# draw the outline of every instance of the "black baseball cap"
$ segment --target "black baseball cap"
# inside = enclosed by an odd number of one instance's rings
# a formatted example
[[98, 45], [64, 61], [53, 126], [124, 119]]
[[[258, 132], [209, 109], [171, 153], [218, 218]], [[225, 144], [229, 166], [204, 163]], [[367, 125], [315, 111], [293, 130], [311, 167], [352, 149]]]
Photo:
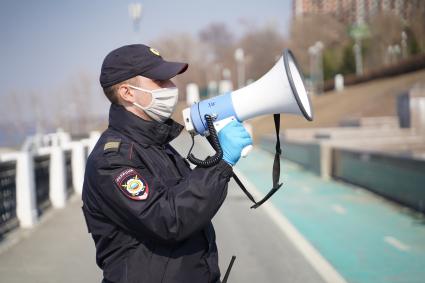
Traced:
[[157, 50], [148, 46], [141, 44], [134, 44], [120, 47], [110, 52], [105, 58], [102, 65], [100, 77], [100, 83], [103, 88], [109, 87], [113, 85], [139, 75], [156, 80], [167, 80], [186, 71], [188, 67], [187, 63], [165, 61]]

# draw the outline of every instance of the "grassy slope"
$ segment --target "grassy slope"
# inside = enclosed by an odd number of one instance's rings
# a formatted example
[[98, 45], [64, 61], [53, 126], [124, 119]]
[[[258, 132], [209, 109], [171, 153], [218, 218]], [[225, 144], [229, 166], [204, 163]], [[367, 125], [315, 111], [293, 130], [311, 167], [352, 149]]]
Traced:
[[[413, 85], [418, 82], [425, 82], [425, 70], [392, 78], [377, 80], [371, 82], [348, 87], [344, 91], [339, 93], [333, 92], [328, 92], [324, 95], [312, 98], [314, 113], [314, 122], [309, 122], [299, 116], [284, 115], [281, 120], [281, 128], [299, 128], [326, 127], [337, 126], [340, 120], [348, 118], [365, 117], [393, 116], [397, 115], [396, 104], [398, 95], [407, 91]], [[274, 129], [273, 123], [271, 117], [259, 117], [252, 122], [257, 137], [264, 134], [273, 133]]]

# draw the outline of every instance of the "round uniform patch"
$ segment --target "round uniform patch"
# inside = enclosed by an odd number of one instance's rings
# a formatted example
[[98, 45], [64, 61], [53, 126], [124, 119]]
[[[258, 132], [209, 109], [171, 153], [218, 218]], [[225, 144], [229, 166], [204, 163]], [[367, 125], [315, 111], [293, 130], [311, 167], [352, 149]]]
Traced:
[[134, 169], [130, 168], [123, 171], [115, 178], [115, 182], [123, 193], [129, 198], [135, 200], [143, 200], [147, 199], [149, 192], [148, 183], [142, 178], [140, 176]]

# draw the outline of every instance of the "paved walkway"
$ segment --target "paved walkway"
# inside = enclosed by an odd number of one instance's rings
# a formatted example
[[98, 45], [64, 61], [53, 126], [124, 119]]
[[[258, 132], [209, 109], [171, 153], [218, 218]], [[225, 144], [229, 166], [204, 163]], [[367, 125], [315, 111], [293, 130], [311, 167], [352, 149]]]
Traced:
[[[66, 208], [61, 210], [52, 210], [43, 215], [42, 221], [33, 229], [25, 231], [21, 229], [9, 235], [5, 242], [0, 243], [0, 283], [17, 283], [23, 282], [46, 283], [101, 282], [101, 272], [95, 264], [95, 254], [93, 242], [90, 236], [87, 232], [81, 211], [81, 203], [76, 195], [68, 204]], [[229, 194], [222, 208], [214, 219], [219, 249], [220, 265], [223, 275], [233, 254], [237, 257], [228, 282], [233, 283], [261, 282], [322, 283], [322, 278], [264, 210], [250, 210], [250, 204], [232, 181], [229, 187]], [[185, 155], [189, 146], [189, 136], [182, 136], [174, 145]], [[207, 155], [207, 146], [200, 139], [197, 143], [196, 155]], [[16, 244], [11, 244], [14, 238], [19, 240]]]
[[[273, 282], [308, 283], [335, 282], [335, 274], [345, 278], [338, 281], [374, 283], [385, 282], [425, 282], [425, 231], [424, 218], [405, 210], [361, 189], [338, 182], [325, 181], [289, 162], [282, 162], [284, 188], [272, 198], [273, 207], [265, 206], [255, 210], [250, 209], [250, 203], [234, 183], [230, 184], [228, 197], [214, 220], [220, 257], [220, 266], [224, 274], [232, 255], [238, 256], [228, 282]], [[101, 282], [101, 273], [95, 264], [95, 255], [93, 242], [85, 227], [78, 197], [74, 196], [64, 210], [51, 210], [42, 216], [41, 222], [32, 230], [20, 229], [10, 234], [0, 245], [0, 283], [30, 282], [41, 283]], [[264, 195], [271, 185], [272, 155], [260, 150], [254, 150], [247, 158], [240, 161], [236, 169], [243, 173], [248, 185], [252, 185]], [[190, 138], [184, 134], [173, 144], [185, 156], [190, 145]], [[202, 139], [197, 139], [195, 155], [202, 158], [211, 153]], [[297, 235], [298, 231], [304, 236]]]
[[230, 276], [229, 283], [238, 282], [242, 283], [251, 282], [301, 282], [305, 283], [309, 282], [316, 283], [324, 282], [319, 275], [300, 252], [270, 217], [265, 210], [254, 210], [250, 209], [251, 203], [235, 184], [232, 181], [226, 201], [213, 221], [216, 228], [217, 240], [217, 244], [219, 248], [220, 262], [220, 267], [224, 275], [232, 255], [236, 255], [237, 257]]
[[[307, 172], [291, 162], [284, 162], [281, 166], [282, 172], [283, 189], [272, 198], [272, 202], [279, 212], [287, 217], [298, 230], [335, 268], [348, 282], [377, 283], [393, 283], [397, 282], [410, 283], [425, 283], [425, 219], [423, 215], [415, 213], [410, 210], [391, 203], [363, 189], [340, 182], [332, 181], [326, 181], [311, 173]], [[271, 187], [272, 154], [256, 149], [247, 158], [239, 162], [238, 167], [263, 194]]]
[[[0, 255], [0, 283], [21, 283], [25, 282], [40, 283], [66, 283], [101, 282], [101, 273], [95, 263], [95, 254], [93, 242], [86, 228], [81, 210], [81, 202], [75, 195], [68, 204], [66, 208], [61, 210], [50, 210], [44, 214], [42, 220], [34, 229], [28, 230], [21, 229], [8, 235], [6, 239], [6, 243], [2, 243], [3, 252]], [[15, 244], [13, 238], [18, 240]]]

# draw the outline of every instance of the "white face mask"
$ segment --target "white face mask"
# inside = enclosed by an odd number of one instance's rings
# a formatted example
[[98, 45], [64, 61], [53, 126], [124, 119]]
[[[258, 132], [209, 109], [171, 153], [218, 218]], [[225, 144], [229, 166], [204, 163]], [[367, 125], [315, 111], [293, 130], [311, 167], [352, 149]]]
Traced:
[[134, 101], [133, 105], [143, 110], [149, 116], [154, 120], [159, 122], [163, 122], [170, 118], [174, 110], [178, 100], [178, 91], [177, 87], [163, 88], [152, 90], [148, 90], [141, 88], [129, 85], [131, 88], [146, 92], [151, 93], [152, 97], [152, 101], [149, 105], [144, 107]]

